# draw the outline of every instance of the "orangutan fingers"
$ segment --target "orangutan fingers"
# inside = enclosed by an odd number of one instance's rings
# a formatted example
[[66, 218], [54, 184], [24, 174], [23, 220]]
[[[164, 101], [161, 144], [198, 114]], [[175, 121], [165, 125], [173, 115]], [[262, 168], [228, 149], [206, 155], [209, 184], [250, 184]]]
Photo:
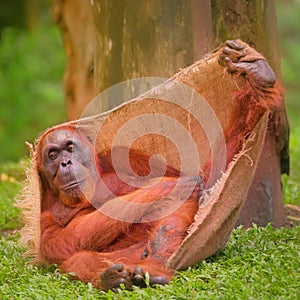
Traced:
[[230, 73], [239, 72], [242, 70], [239, 63], [236, 63], [231, 60], [231, 58], [227, 57], [224, 58], [225, 65]]
[[233, 49], [238, 50], [242, 50], [246, 47], [240, 44], [239, 43], [237, 40], [228, 40], [225, 42], [226, 46], [227, 46]]
[[234, 62], [238, 62], [240, 58], [245, 57], [247, 53], [244, 51], [240, 51], [232, 49], [228, 47], [225, 47], [223, 50], [223, 55], [226, 57], [230, 57], [230, 59]]
[[224, 61], [229, 72], [233, 73], [237, 72], [241, 74], [245, 74], [249, 76], [252, 76], [257, 79], [258, 82], [260, 86], [265, 87], [273, 87], [275, 83], [276, 79], [276, 78], [275, 74], [268, 63], [264, 60], [258, 60], [250, 62], [240, 62], [236, 63], [232, 61], [229, 57], [225, 57]]

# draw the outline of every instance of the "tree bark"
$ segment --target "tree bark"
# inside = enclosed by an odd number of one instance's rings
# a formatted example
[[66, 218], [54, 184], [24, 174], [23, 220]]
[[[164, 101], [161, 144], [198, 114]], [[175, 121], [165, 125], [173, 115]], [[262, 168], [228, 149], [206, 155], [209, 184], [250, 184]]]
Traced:
[[67, 120], [73, 120], [79, 118], [82, 112], [90, 101], [96, 96], [94, 85], [94, 66], [95, 44], [95, 37], [96, 33], [89, 1], [73, 0], [53, 0], [53, 17], [61, 32], [64, 44], [67, 64], [65, 70], [64, 80], [67, 115]]
[[[89, 7], [86, 1], [54, 0], [54, 13], [64, 39], [68, 63], [65, 77], [68, 120], [78, 118], [85, 107], [95, 95], [124, 80], [148, 76], [167, 78], [182, 68], [201, 58], [204, 54], [218, 46], [228, 39], [241, 39], [253, 46], [267, 58], [276, 73], [277, 77], [281, 80], [279, 57], [275, 1], [261, 0], [257, 1], [191, 0], [175, 0], [171, 1], [155, 0], [144, 1], [136, 0], [127, 1], [111, 0], [91, 0]], [[269, 130], [259, 167], [244, 207], [240, 216], [239, 223], [249, 227], [254, 222], [262, 226], [272, 221], [277, 227], [285, 222], [282, 200], [280, 176], [281, 172], [288, 172], [288, 124], [284, 106], [281, 111], [275, 114], [270, 122]], [[103, 102], [101, 108], [102, 112], [112, 107], [113, 103]]]
[[[117, 83], [130, 79], [144, 77], [158, 77], [167, 78], [180, 69], [192, 63], [206, 53], [210, 44], [210, 22], [211, 24], [209, 1], [203, 1], [204, 6], [208, 11], [200, 10], [200, 14], [194, 14], [193, 8], [199, 6], [199, 1], [184, 1], [180, 0], [168, 1], [155, 0], [151, 1], [142, 1], [138, 0], [124, 1], [113, 0], [109, 1], [95, 0], [91, 4], [97, 32], [96, 37], [96, 53], [102, 53], [95, 61], [95, 88], [98, 93]], [[103, 110], [111, 108], [110, 103], [103, 103]]]

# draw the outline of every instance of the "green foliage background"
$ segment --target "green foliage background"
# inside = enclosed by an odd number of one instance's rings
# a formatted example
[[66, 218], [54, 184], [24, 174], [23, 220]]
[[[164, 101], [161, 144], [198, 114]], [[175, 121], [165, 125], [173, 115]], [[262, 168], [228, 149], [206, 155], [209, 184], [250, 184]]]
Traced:
[[279, 39], [281, 51], [281, 70], [284, 83], [286, 100], [292, 131], [296, 127], [300, 127], [300, 102], [299, 98], [300, 90], [300, 86], [299, 82], [300, 78], [300, 36], [299, 32], [300, 28], [300, 0], [281, 0], [277, 2], [278, 23], [279, 31]]
[[28, 153], [24, 143], [28, 141], [32, 142], [38, 135], [43, 130], [50, 126], [65, 120], [65, 107], [64, 103], [62, 82], [65, 59], [60, 34], [48, 15], [47, 19], [31, 34], [24, 29], [8, 28], [2, 30], [0, 44], [0, 154], [0, 161], [17, 161], [22, 157]]
[[300, 28], [300, 0], [281, 0], [277, 2], [277, 7], [279, 34], [279, 38], [281, 53], [281, 68], [284, 84], [286, 105], [290, 122], [291, 131], [290, 140], [290, 176], [283, 175], [283, 194], [285, 203], [290, 203], [300, 205], [300, 98], [300, 36], [299, 32]]

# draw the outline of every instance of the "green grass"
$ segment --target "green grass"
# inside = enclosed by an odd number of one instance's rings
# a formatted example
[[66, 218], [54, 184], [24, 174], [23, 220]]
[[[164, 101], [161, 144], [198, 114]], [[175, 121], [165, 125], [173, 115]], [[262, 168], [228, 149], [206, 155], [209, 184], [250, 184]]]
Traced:
[[19, 210], [16, 208], [12, 206], [13, 201], [13, 197], [11, 195], [16, 193], [19, 191], [20, 187], [18, 183], [6, 182], [8, 183], [2, 182], [0, 182], [0, 192], [1, 190], [0, 197], [0, 230], [7, 230], [17, 228], [21, 226], [21, 223], [19, 219]]
[[0, 231], [12, 229], [19, 228], [22, 224], [19, 217], [19, 211], [13, 204], [15, 195], [20, 192], [21, 187], [21, 183], [24, 177], [24, 163], [5, 163], [0, 166]]
[[0, 238], [0, 299], [7, 299], [149, 299], [300, 299], [300, 227], [295, 227], [291, 229], [274, 229], [271, 225], [265, 228], [259, 228], [255, 227], [246, 231], [239, 229], [234, 230], [231, 239], [223, 251], [217, 255], [185, 271], [181, 271], [178, 276], [168, 285], [162, 287], [141, 289], [137, 288], [133, 291], [127, 291], [121, 290], [115, 293], [111, 292], [106, 293], [98, 291], [89, 284], [70, 280], [68, 276], [60, 274], [53, 265], [49, 268], [33, 266], [22, 256], [23, 252], [18, 245], [18, 235], [14, 235], [7, 238]]

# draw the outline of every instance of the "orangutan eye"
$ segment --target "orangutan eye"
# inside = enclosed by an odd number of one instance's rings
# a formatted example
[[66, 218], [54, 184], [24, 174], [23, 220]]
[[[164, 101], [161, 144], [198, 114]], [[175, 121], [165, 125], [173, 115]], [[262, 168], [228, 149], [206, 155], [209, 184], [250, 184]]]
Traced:
[[75, 146], [71, 141], [67, 146], [67, 151], [72, 153], [73, 151], [74, 153], [75, 147]]
[[56, 150], [50, 150], [48, 154], [48, 158], [51, 160], [55, 160], [58, 156], [58, 151]]

